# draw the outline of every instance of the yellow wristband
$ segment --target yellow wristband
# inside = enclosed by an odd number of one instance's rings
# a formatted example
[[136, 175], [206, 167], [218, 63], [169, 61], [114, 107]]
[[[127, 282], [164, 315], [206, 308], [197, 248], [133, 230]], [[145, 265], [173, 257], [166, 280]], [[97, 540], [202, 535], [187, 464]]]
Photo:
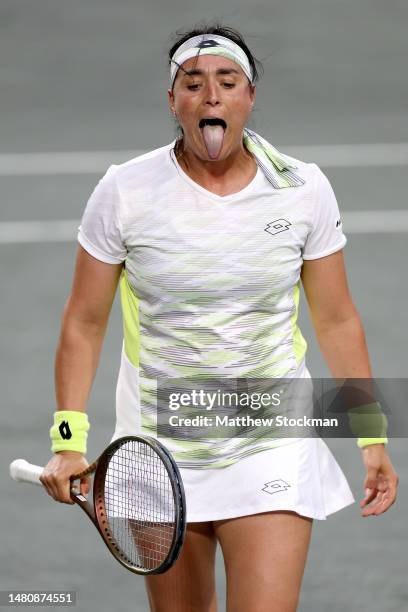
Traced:
[[87, 414], [83, 412], [75, 411], [58, 411], [54, 413], [54, 423], [50, 430], [50, 436], [52, 443], [51, 451], [55, 453], [66, 450], [76, 451], [85, 454], [88, 432], [90, 426]]
[[385, 444], [388, 443], [387, 434], [388, 421], [386, 416], [382, 411], [380, 404], [376, 402], [373, 403], [348, 409], [349, 422], [350, 428], [353, 434], [358, 437], [357, 444], [361, 449], [369, 445], [381, 443]]
[[360, 449], [370, 445], [381, 443], [385, 444], [389, 443], [387, 438], [358, 438], [357, 443]]

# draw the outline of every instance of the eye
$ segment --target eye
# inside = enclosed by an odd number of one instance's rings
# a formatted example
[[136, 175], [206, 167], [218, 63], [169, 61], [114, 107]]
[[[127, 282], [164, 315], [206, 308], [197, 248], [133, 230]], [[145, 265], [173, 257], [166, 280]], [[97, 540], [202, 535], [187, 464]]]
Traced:
[[192, 85], [187, 85], [187, 89], [193, 91], [197, 90], [199, 86], [199, 84], [190, 84]]
[[230, 89], [234, 87], [235, 87], [235, 83], [230, 83], [227, 82], [223, 83], [224, 87]]

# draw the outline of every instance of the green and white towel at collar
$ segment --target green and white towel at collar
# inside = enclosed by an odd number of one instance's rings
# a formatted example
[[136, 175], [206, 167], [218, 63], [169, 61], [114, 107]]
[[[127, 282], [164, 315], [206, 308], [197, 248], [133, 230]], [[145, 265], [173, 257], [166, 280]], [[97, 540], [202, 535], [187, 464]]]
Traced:
[[298, 167], [293, 164], [293, 160], [281, 153], [265, 139], [258, 134], [244, 127], [243, 140], [244, 144], [249, 152], [253, 154], [269, 182], [276, 188], [295, 187], [303, 185], [306, 181], [292, 171]]

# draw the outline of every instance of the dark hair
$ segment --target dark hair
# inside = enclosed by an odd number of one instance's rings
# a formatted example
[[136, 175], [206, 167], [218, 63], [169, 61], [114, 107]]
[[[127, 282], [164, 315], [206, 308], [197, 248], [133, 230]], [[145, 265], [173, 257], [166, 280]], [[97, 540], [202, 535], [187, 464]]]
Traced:
[[168, 64], [171, 65], [171, 59], [178, 48], [187, 40], [195, 36], [206, 34], [214, 34], [228, 38], [241, 47], [247, 56], [252, 70], [253, 78], [253, 82], [257, 82], [263, 73], [263, 67], [260, 61], [256, 58], [254, 56], [248, 47], [241, 33], [232, 27], [225, 26], [218, 22], [214, 22], [212, 23], [206, 23], [196, 24], [193, 29], [188, 30], [179, 30], [174, 33], [172, 37], [177, 37], [177, 39], [169, 50], [169, 57]]

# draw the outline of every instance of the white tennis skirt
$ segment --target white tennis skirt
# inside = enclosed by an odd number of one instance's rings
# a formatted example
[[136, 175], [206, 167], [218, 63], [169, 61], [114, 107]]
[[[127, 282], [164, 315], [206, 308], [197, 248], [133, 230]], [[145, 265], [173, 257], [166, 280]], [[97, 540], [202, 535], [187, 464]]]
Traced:
[[278, 447], [262, 451], [240, 460], [233, 465], [216, 469], [193, 469], [179, 468], [185, 489], [187, 512], [187, 522], [196, 522], [226, 519], [269, 511], [284, 510], [294, 511], [300, 515], [324, 521], [328, 516], [355, 502], [354, 498], [345, 476], [326, 443], [320, 438], [301, 438]]

